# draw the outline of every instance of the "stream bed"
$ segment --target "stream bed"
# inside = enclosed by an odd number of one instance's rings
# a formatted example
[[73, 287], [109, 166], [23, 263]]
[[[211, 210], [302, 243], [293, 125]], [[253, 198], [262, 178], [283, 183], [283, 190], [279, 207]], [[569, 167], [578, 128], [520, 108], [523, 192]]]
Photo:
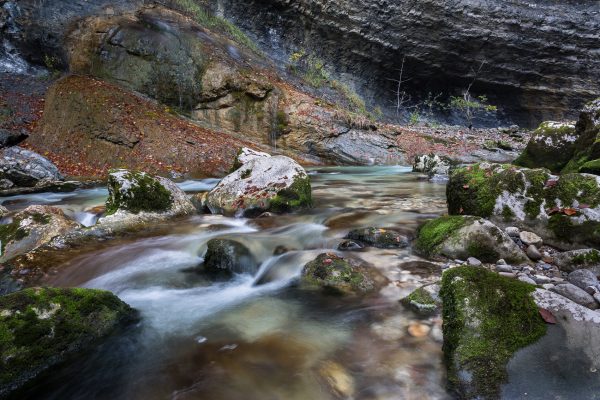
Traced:
[[[363, 298], [340, 298], [298, 289], [294, 284], [304, 264], [324, 252], [333, 252], [349, 229], [369, 226], [395, 228], [411, 236], [421, 220], [445, 212], [445, 186], [422, 181], [406, 167], [331, 167], [310, 170], [315, 208], [302, 213], [249, 220], [212, 215], [195, 216], [171, 222], [157, 233], [140, 233], [102, 243], [76, 254], [47, 278], [43, 285], [65, 287], [77, 286], [110, 290], [141, 313], [140, 322], [62, 367], [53, 369], [18, 397], [41, 399], [258, 399], [315, 400], [349, 397], [359, 399], [447, 399], [441, 353], [441, 319], [421, 320], [397, 302], [418, 286], [438, 279], [441, 272], [423, 267], [409, 250], [368, 249], [343, 255], [359, 258], [381, 270], [392, 282], [375, 295]], [[229, 237], [245, 244], [262, 264], [256, 276], [240, 275], [226, 282], [211, 282], [198, 272], [208, 239]], [[41, 203], [57, 205], [86, 225], [95, 223], [94, 207], [102, 205], [107, 195], [106, 189], [85, 189], [73, 193], [39, 194], [2, 199], [4, 205], [14, 210]], [[209, 191], [217, 180], [186, 181], [180, 185], [188, 192]], [[413, 337], [406, 332], [410, 324], [423, 323], [431, 329], [425, 337]]]

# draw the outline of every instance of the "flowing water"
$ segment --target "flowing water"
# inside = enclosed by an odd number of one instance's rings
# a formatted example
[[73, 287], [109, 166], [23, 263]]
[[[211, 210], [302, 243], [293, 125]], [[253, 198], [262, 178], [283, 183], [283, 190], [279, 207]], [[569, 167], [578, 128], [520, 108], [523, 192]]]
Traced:
[[[96, 349], [47, 374], [18, 398], [55, 399], [287, 399], [334, 399], [342, 397], [361, 399], [446, 399], [441, 352], [440, 319], [421, 320], [397, 302], [420, 284], [437, 280], [439, 273], [419, 266], [410, 250], [386, 250], [370, 249], [345, 255], [360, 258], [380, 269], [392, 282], [374, 296], [352, 299], [328, 296], [316, 291], [301, 291], [294, 284], [304, 264], [323, 252], [333, 251], [350, 228], [371, 226], [396, 228], [410, 235], [421, 220], [445, 211], [445, 187], [422, 181], [408, 169], [399, 167], [343, 167], [311, 169], [315, 209], [297, 214], [246, 220], [207, 215], [178, 220], [154, 233], [140, 234], [107, 242], [76, 254], [43, 284], [64, 287], [78, 286], [110, 290], [141, 313], [140, 323], [115, 336]], [[262, 264], [256, 276], [240, 275], [227, 282], [210, 282], [197, 272], [208, 240], [214, 238], [232, 238], [245, 244]], [[28, 195], [4, 199], [3, 204], [13, 210], [40, 203], [57, 205], [86, 224], [94, 223], [107, 192], [103, 189], [87, 189], [72, 193]], [[189, 192], [210, 190], [217, 180], [187, 181], [180, 185]], [[416, 321], [431, 327], [431, 334], [419, 338], [408, 335], [407, 327]]]

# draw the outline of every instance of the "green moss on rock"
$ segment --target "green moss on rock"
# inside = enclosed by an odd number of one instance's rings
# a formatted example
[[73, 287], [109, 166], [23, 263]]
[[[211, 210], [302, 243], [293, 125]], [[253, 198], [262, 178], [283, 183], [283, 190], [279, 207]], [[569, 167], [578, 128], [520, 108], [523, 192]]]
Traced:
[[472, 221], [472, 218], [467, 218], [460, 216], [444, 216], [430, 221], [425, 224], [419, 229], [417, 239], [415, 243], [415, 249], [421, 254], [428, 256], [433, 256], [437, 254], [440, 247], [446, 239], [450, 238], [456, 231], [463, 227], [468, 223]]
[[507, 379], [506, 364], [517, 350], [537, 341], [545, 334], [546, 327], [530, 294], [536, 287], [516, 280], [502, 277], [483, 268], [467, 267], [458, 267], [445, 272], [442, 281], [441, 296], [443, 304], [444, 359], [448, 370], [448, 380], [450, 388], [461, 398], [495, 399], [500, 397], [501, 386]]
[[575, 140], [576, 130], [574, 124], [550, 122], [543, 122], [534, 132], [530, 141], [525, 149], [513, 164], [524, 167], [533, 168], [546, 168], [553, 172], [560, 172], [567, 164], [573, 155], [575, 150]]
[[588, 173], [598, 175], [600, 175], [600, 159], [596, 159], [596, 160], [589, 161], [584, 163], [578, 170], [581, 173]]
[[0, 297], [0, 397], [5, 394], [21, 386], [44, 370], [60, 362], [73, 353], [84, 349], [97, 340], [111, 333], [117, 326], [135, 319], [136, 312], [110, 292], [88, 289], [80, 289], [30, 288], [16, 293]]
[[402, 304], [416, 313], [424, 316], [433, 314], [438, 310], [438, 305], [432, 295], [422, 287], [415, 290], [410, 294], [406, 297], [401, 300]]
[[312, 207], [312, 193], [310, 177], [307, 176], [303, 177], [297, 177], [289, 187], [278, 192], [276, 196], [270, 200], [270, 205], [269, 210], [275, 212], [289, 212], [295, 210]]
[[106, 214], [110, 215], [115, 213], [120, 209], [133, 213], [146, 212], [165, 212], [171, 208], [173, 199], [171, 192], [162, 185], [159, 180], [152, 176], [143, 172], [121, 170], [117, 170], [110, 173], [108, 182], [109, 196], [106, 203]]

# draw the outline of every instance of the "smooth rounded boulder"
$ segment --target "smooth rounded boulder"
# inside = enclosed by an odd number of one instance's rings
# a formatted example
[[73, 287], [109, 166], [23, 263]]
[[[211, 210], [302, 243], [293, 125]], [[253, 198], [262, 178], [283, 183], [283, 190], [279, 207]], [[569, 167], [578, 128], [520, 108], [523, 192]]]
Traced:
[[106, 216], [100, 220], [100, 224], [108, 224], [117, 222], [132, 223], [147, 220], [154, 220], [192, 214], [198, 211], [184, 191], [168, 179], [142, 172], [121, 169], [110, 171], [108, 185], [109, 194], [106, 204]]
[[512, 264], [528, 263], [529, 261], [525, 254], [505, 232], [489, 221], [481, 218], [470, 216], [444, 216], [428, 222], [419, 229], [418, 235], [415, 245], [415, 251], [427, 257], [443, 256], [453, 259], [460, 259], [465, 260], [469, 257], [473, 257], [483, 262], [494, 263], [501, 258]]
[[55, 237], [68, 233], [82, 227], [79, 223], [65, 215], [61, 208], [49, 206], [34, 205], [28, 207], [12, 216], [12, 221], [7, 224], [0, 225], [0, 244], [1, 252], [0, 261], [3, 262], [21, 254], [27, 253], [49, 242]]
[[531, 168], [546, 168], [555, 173], [559, 172], [568, 164], [574, 153], [575, 149], [575, 142], [578, 138], [575, 127], [575, 123], [571, 122], [564, 123], [559, 122], [545, 121], [534, 132], [527, 146], [514, 163], [516, 165]]
[[208, 194], [207, 205], [212, 213], [236, 216], [254, 217], [268, 211], [277, 213], [294, 211], [312, 206], [312, 199], [310, 179], [305, 170], [296, 162], [290, 158], [283, 156], [274, 156], [270, 157], [255, 157], [227, 176]]
[[226, 239], [211, 239], [207, 244], [207, 251], [204, 257], [203, 272], [213, 276], [228, 276], [234, 273], [249, 273], [253, 275], [258, 271], [259, 264], [248, 248], [244, 245], [234, 240]]
[[106, 337], [119, 328], [137, 319], [137, 312], [110, 292], [90, 289], [29, 288], [12, 294], [0, 297], [0, 398], [21, 387], [44, 371], [82, 351], [89, 349], [101, 339]]

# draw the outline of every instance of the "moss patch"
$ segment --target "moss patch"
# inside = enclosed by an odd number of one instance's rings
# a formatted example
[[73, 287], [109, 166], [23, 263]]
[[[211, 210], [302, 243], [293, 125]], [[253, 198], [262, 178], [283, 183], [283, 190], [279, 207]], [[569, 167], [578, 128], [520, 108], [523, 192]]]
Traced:
[[278, 192], [276, 196], [270, 200], [270, 210], [276, 212], [288, 212], [299, 209], [308, 208], [312, 207], [312, 192], [310, 180], [310, 177], [306, 176], [307, 177], [300, 177], [296, 178], [291, 186]]
[[582, 173], [588, 173], [598, 175], [600, 175], [600, 159], [596, 159], [596, 160], [586, 162], [579, 168], [579, 172]]
[[559, 172], [566, 166], [573, 155], [575, 150], [575, 143], [566, 139], [570, 136], [575, 136], [575, 128], [573, 125], [550, 122], [543, 122], [534, 133], [526, 148], [514, 162], [515, 165], [531, 168], [546, 168], [555, 173]]
[[428, 256], [432, 256], [436, 254], [441, 244], [450, 237], [458, 230], [463, 227], [468, 223], [472, 221], [472, 218], [457, 216], [444, 216], [428, 222], [419, 229], [418, 236], [415, 245], [415, 250], [421, 254]]
[[120, 323], [132, 320], [136, 313], [126, 304], [109, 292], [89, 289], [70, 289], [30, 288], [0, 298], [0, 386], [9, 390], [20, 386], [43, 370], [60, 361], [68, 355], [83, 348], [99, 338], [108, 334]]
[[428, 315], [432, 314], [436, 312], [438, 307], [434, 299], [428, 291], [421, 287], [415, 290], [410, 294], [406, 297], [401, 300], [401, 302], [404, 306], [421, 315]]
[[133, 213], [145, 212], [164, 212], [171, 208], [172, 204], [172, 194], [155, 178], [143, 172], [127, 171], [121, 170], [110, 172], [108, 184], [109, 192], [109, 196], [106, 203], [106, 211], [107, 215], [113, 214], [120, 209], [126, 210]]
[[301, 282], [302, 286], [310, 288], [322, 288], [328, 293], [337, 295], [366, 293], [374, 289], [375, 280], [371, 276], [375, 274], [375, 271], [370, 271], [368, 267], [360, 265], [330, 253], [324, 253], [319, 255], [316, 259], [306, 264], [303, 268]]
[[581, 204], [586, 204], [593, 208], [600, 205], [600, 189], [595, 177], [578, 174], [567, 174], [561, 176], [557, 183], [552, 189], [548, 191], [546, 197], [550, 200], [555, 198], [559, 199], [564, 207], [571, 207], [576, 199]]
[[536, 341], [546, 333], [546, 327], [530, 294], [536, 287], [516, 280], [503, 277], [482, 268], [464, 267], [450, 269], [444, 274], [440, 293], [443, 303], [444, 358], [448, 369], [448, 379], [450, 388], [457, 393], [459, 398], [471, 398], [494, 399], [499, 398], [501, 385], [507, 380], [506, 365], [515, 351]]

